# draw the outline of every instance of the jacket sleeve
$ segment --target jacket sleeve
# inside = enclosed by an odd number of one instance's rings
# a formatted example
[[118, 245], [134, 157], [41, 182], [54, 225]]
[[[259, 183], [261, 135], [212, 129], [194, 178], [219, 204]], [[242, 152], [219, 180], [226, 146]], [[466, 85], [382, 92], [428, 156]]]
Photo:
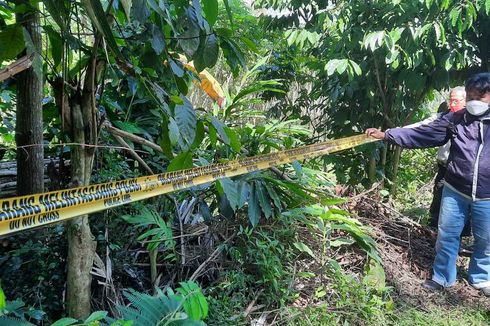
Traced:
[[389, 142], [405, 148], [424, 148], [440, 146], [445, 144], [449, 140], [450, 136], [449, 127], [451, 123], [452, 114], [448, 114], [440, 116], [431, 121], [429, 120], [425, 120], [415, 126], [390, 129], [385, 132], [385, 139]]

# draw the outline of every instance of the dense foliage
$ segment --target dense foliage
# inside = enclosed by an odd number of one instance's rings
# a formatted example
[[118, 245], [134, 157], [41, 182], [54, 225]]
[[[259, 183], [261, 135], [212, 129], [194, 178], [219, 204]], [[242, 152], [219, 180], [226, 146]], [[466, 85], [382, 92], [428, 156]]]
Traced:
[[[54, 159], [46, 177], [48, 191], [83, 184], [74, 174], [79, 161], [89, 162], [83, 168], [91, 184], [183, 169], [310, 144], [321, 140], [358, 134], [368, 127], [388, 128], [418, 121], [434, 112], [450, 86], [460, 85], [470, 73], [490, 68], [490, 1], [447, 0], [311, 1], [262, 0], [251, 3], [238, 0], [105, 0], [0, 1], [0, 69], [26, 55], [32, 60], [32, 69], [43, 76], [42, 121], [45, 156]], [[431, 183], [434, 153], [425, 151], [407, 155], [397, 148], [378, 142], [339, 154], [281, 166], [215, 182], [91, 215], [89, 248], [79, 255], [93, 258], [88, 270], [93, 278], [88, 287], [87, 314], [69, 316], [71, 299], [64, 301], [70, 277], [70, 226], [58, 224], [46, 229], [25, 232], [3, 240], [0, 256], [0, 323], [7, 325], [198, 325], [272, 321], [269, 310], [285, 323], [306, 324], [300, 315], [307, 314], [331, 324], [400, 323], [372, 230], [360, 222], [341, 195], [362, 191], [374, 184], [386, 186], [376, 196], [387, 203], [399, 184], [398, 206], [422, 222], [420, 188]], [[17, 79], [10, 75], [0, 82], [0, 159], [7, 161], [16, 158], [15, 125], [24, 122], [15, 120]], [[41, 51], [37, 51], [19, 16], [33, 12], [40, 15]], [[76, 113], [82, 106], [90, 113], [80, 120]], [[305, 310], [301, 305], [305, 295], [313, 306]], [[477, 311], [474, 322], [485, 320], [485, 313]], [[348, 256], [348, 265], [339, 262]]]

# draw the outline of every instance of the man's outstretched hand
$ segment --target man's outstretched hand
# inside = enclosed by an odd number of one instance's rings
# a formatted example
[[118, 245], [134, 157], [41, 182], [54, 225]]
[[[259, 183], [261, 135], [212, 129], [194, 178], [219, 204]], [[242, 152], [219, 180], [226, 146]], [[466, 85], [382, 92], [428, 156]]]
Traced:
[[366, 133], [366, 135], [370, 136], [377, 139], [384, 139], [385, 135], [385, 133], [376, 128], [368, 128], [365, 133]]

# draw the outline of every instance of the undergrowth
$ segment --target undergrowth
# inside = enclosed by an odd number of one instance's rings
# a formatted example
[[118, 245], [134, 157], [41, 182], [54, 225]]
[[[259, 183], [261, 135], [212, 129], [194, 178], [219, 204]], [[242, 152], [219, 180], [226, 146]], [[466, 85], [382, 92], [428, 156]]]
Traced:
[[296, 309], [292, 309], [288, 312], [292, 318], [285, 325], [303, 326], [320, 325], [325, 326], [348, 325], [368, 325], [379, 326], [383, 325], [404, 326], [425, 326], [429, 325], [434, 326], [478, 326], [488, 325], [490, 318], [488, 312], [481, 310], [465, 308], [444, 307], [435, 307], [429, 311], [423, 311], [413, 307], [401, 307], [393, 311], [384, 311], [380, 310], [378, 314], [369, 320], [361, 319], [354, 315], [355, 311], [348, 309], [344, 311], [331, 309], [325, 306], [308, 308], [300, 312]]

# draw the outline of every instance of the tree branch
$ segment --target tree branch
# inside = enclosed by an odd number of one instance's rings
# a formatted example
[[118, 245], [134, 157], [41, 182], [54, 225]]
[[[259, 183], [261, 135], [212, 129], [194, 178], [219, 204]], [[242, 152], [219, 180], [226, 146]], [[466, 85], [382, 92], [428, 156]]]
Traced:
[[137, 143], [147, 146], [159, 152], [163, 152], [163, 151], [160, 146], [154, 143], [143, 138], [127, 132], [119, 129], [115, 127], [111, 126], [109, 122], [105, 122], [103, 125], [104, 128], [109, 131], [112, 135], [116, 137], [117, 136], [125, 138]]
[[0, 71], [0, 82], [5, 80], [31, 67], [33, 60], [34, 54], [30, 54], [32, 55], [26, 55], [18, 59]]
[[113, 135], [116, 140], [124, 147], [126, 147], [133, 158], [137, 160], [150, 174], [154, 174], [154, 172], [152, 170], [140, 156], [135, 152], [123, 138], [117, 135]]

